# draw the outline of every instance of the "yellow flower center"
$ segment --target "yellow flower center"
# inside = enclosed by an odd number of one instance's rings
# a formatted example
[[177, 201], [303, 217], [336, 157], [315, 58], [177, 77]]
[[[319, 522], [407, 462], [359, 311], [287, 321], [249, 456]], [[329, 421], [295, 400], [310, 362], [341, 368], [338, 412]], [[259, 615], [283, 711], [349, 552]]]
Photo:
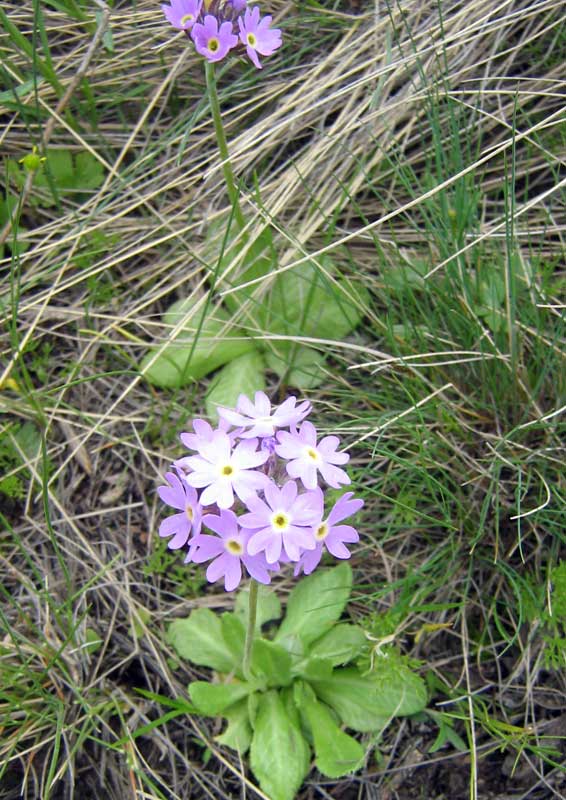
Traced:
[[192, 508], [189, 504], [185, 509], [185, 513], [189, 521], [192, 522], [194, 519], [194, 513]]
[[255, 35], [252, 33], [248, 33], [247, 36], [247, 40], [248, 44], [252, 47], [255, 47], [257, 41]]
[[208, 42], [207, 46], [210, 51], [214, 53], [214, 52], [218, 51], [220, 44], [219, 45], [219, 40], [216, 38], [211, 38]]
[[326, 538], [328, 534], [329, 530], [327, 522], [322, 522], [317, 528], [315, 532], [315, 538], [320, 541]]
[[272, 528], [276, 531], [280, 532], [284, 532], [288, 527], [290, 522], [290, 518], [287, 514], [282, 511], [275, 511], [271, 518], [271, 522]]
[[225, 549], [230, 553], [234, 555], [241, 555], [244, 551], [242, 544], [238, 540], [234, 539], [228, 539], [225, 545]]
[[221, 468], [221, 475], [226, 477], [232, 475], [234, 472], [234, 468], [230, 465], [226, 465]]
[[183, 27], [185, 24], [194, 20], [194, 15], [192, 14], [186, 14], [180, 18], [180, 23]]
[[306, 456], [314, 462], [316, 463], [320, 461], [320, 457], [318, 453], [315, 449], [311, 447], [306, 447], [305, 452]]

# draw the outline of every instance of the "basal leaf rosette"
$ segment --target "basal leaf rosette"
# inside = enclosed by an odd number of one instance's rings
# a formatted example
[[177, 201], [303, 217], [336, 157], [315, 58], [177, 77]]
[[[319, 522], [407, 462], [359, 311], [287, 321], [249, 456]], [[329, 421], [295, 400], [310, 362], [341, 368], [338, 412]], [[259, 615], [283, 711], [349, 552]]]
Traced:
[[169, 639], [178, 652], [198, 664], [211, 667], [218, 674], [214, 683], [198, 681], [188, 686], [191, 702], [203, 716], [223, 716], [228, 724], [216, 741], [235, 750], [242, 756], [249, 752], [251, 768], [263, 791], [275, 800], [292, 800], [309, 771], [313, 757], [317, 769], [328, 778], [338, 778], [361, 767], [365, 756], [364, 746], [354, 738], [355, 732], [371, 733], [374, 739], [394, 717], [415, 714], [424, 708], [427, 698], [424, 681], [395, 658], [374, 658], [375, 669], [368, 673], [360, 667], [368, 662], [369, 643], [362, 627], [342, 619], [352, 589], [352, 573], [349, 563], [345, 561], [332, 568], [319, 570], [298, 582], [289, 595], [285, 617], [277, 628], [271, 620], [280, 615], [279, 603], [267, 586], [260, 593], [258, 617], [267, 627], [254, 642], [251, 674], [246, 680], [241, 669], [241, 656], [245, 635], [241, 617], [247, 602], [245, 592], [239, 595], [235, 612], [222, 615], [220, 620], [208, 609], [198, 609], [186, 620], [177, 620], [170, 626]]

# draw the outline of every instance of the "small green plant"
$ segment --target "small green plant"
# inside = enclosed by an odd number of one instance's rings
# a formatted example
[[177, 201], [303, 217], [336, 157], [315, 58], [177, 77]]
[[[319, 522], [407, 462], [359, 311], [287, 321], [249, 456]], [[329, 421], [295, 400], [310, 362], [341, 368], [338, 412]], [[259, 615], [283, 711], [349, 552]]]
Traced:
[[[80, 196], [99, 187], [104, 179], [104, 170], [99, 161], [88, 151], [71, 154], [70, 150], [50, 149], [40, 163], [34, 164], [34, 193], [31, 198], [32, 204], [48, 207], [56, 205], [60, 196], [76, 195]], [[39, 158], [33, 153], [20, 160], [23, 164], [15, 160], [9, 160], [7, 166], [9, 177], [19, 190], [23, 189], [30, 166], [26, 159]]]
[[[31, 473], [26, 466], [27, 462], [37, 458], [41, 448], [41, 436], [37, 427], [31, 422], [27, 422], [22, 425], [18, 424], [7, 427], [0, 432], [0, 494], [13, 499], [22, 499], [25, 495], [25, 488], [31, 479]], [[48, 462], [48, 472], [51, 465]]]
[[[416, 714], [424, 709], [428, 698], [425, 682], [390, 649], [374, 655], [368, 668], [370, 645], [362, 626], [340, 621], [352, 588], [352, 570], [347, 562], [309, 576], [296, 585], [289, 596], [285, 615], [278, 625], [273, 622], [282, 616], [278, 598], [263, 586], [259, 596], [256, 632], [248, 674], [243, 666], [248, 606], [248, 591], [238, 593], [234, 611], [218, 616], [204, 607], [171, 624], [167, 638], [181, 657], [216, 671], [216, 682], [195, 681], [189, 685], [189, 695], [196, 712], [206, 716], [222, 716], [228, 724], [216, 741], [243, 754], [249, 752], [250, 765], [262, 789], [274, 800], [292, 800], [310, 769], [312, 750], [317, 768], [326, 776], [334, 779], [358, 769], [364, 761], [365, 747], [341, 728], [378, 735], [394, 717]], [[272, 627], [261, 632], [267, 622]]]

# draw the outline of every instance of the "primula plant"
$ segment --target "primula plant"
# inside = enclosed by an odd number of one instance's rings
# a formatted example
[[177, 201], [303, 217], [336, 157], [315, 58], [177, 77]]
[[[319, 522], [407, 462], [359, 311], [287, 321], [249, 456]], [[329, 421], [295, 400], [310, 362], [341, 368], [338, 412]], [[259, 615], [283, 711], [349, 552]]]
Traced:
[[[202, 311], [196, 311], [194, 298], [182, 298], [173, 303], [162, 318], [170, 333], [170, 341], [151, 346], [140, 367], [145, 378], [159, 387], [177, 388], [198, 380], [214, 370], [220, 370], [209, 388], [206, 400], [207, 412], [213, 416], [217, 405], [234, 405], [240, 392], [252, 393], [264, 389], [266, 369], [275, 372], [284, 383], [302, 389], [313, 388], [323, 380], [326, 355], [312, 345], [316, 339], [342, 339], [359, 324], [368, 295], [354, 282], [342, 276], [330, 255], [301, 264], [300, 269], [268, 277], [281, 263], [273, 228], [268, 221], [262, 222], [259, 231], [246, 217], [240, 204], [240, 188], [243, 184], [234, 175], [219, 102], [216, 70], [218, 63], [232, 60], [249, 61], [257, 68], [262, 69], [261, 59], [275, 55], [282, 44], [281, 30], [273, 27], [271, 16], [261, 14], [258, 5], [248, 5], [246, 0], [173, 0], [161, 6], [166, 21], [185, 36], [189, 46], [204, 63], [207, 93], [229, 206], [227, 213], [205, 227], [205, 239], [199, 259], [207, 264], [209, 297]], [[218, 288], [224, 292], [221, 303], [213, 296]], [[260, 185], [254, 186], [254, 195], [261, 197]]]
[[[219, 615], [204, 607], [170, 624], [169, 640], [181, 657], [215, 671], [213, 680], [191, 682], [189, 692], [191, 713], [225, 717], [228, 726], [216, 741], [249, 756], [250, 766], [263, 790], [274, 800], [292, 800], [310, 769], [313, 749], [317, 768], [332, 779], [360, 768], [367, 749], [341, 727], [373, 735], [373, 740], [394, 716], [417, 713], [427, 700], [423, 682], [398, 660], [373, 647], [361, 626], [341, 621], [352, 587], [349, 546], [359, 541], [358, 531], [348, 523], [364, 504], [349, 490], [329, 503], [329, 489], [339, 490], [351, 483], [344, 466], [349, 459], [336, 436], [321, 436], [307, 417], [312, 409], [309, 402], [290, 397], [274, 410], [266, 394], [257, 391], [254, 401], [241, 394], [236, 409], [219, 408], [220, 423], [216, 430], [204, 420], [194, 420], [192, 432], [181, 433], [180, 440], [190, 453], [175, 460], [158, 495], [177, 512], [163, 519], [159, 532], [173, 550], [183, 550], [186, 563], [207, 564], [206, 575], [208, 582], [222, 581], [227, 592], [235, 590], [249, 576], [248, 585], [237, 595], [234, 612]], [[280, 601], [266, 586], [280, 573], [302, 576], [289, 595], [284, 618], [278, 626], [273, 622], [281, 617]], [[320, 566], [324, 552], [343, 562], [329, 569]]]

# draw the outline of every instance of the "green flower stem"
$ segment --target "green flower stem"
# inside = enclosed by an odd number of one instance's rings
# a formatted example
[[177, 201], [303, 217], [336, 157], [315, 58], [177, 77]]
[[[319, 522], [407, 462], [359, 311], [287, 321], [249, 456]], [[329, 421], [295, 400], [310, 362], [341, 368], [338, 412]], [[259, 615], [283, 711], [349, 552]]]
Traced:
[[234, 212], [234, 217], [241, 231], [245, 226], [245, 220], [240, 207], [238, 193], [230, 160], [226, 138], [222, 121], [216, 84], [215, 65], [205, 59], [205, 68], [207, 88], [216, 136], [218, 146], [222, 162], [222, 167], [228, 195]]
[[243, 662], [243, 669], [244, 677], [248, 680], [252, 679], [251, 670], [251, 663], [252, 647], [254, 638], [256, 623], [257, 611], [258, 593], [259, 583], [252, 579], [250, 583], [248, 607], [248, 620], [246, 634]]

